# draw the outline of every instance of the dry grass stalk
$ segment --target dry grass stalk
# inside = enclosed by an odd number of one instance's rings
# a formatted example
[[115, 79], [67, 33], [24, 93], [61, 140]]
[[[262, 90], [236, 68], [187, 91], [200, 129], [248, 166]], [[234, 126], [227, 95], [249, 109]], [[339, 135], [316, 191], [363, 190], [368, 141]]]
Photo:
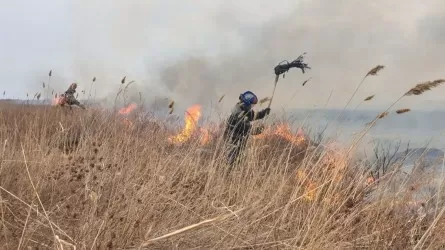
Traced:
[[374, 98], [375, 95], [372, 95], [367, 97], [363, 100], [365, 101], [368, 101]]
[[377, 73], [383, 69], [384, 69], [385, 66], [383, 65], [378, 65], [376, 66], [367, 73], [366, 76], [373, 75], [373, 76], [377, 75]]
[[77, 249], [76, 246], [64, 240], [60, 239], [61, 238], [57, 235], [55, 235], [55, 238], [56, 240], [59, 244], [62, 250], [67, 249], [63, 246], [67, 246], [72, 247], [73, 250], [76, 250]]
[[[382, 65], [377, 65], [366, 74], [360, 82], [356, 88], [354, 92], [351, 97], [350, 97], [343, 110], [347, 109], [346, 108], [350, 103], [364, 82], [366, 78], [370, 75], [377, 75], [377, 74], [380, 70], [384, 69], [384, 66]], [[338, 120], [341, 116], [342, 117], [343, 112], [339, 114], [337, 118]]]
[[232, 216], [237, 215], [235, 214], [242, 210], [239, 210], [239, 211], [224, 215], [221, 215], [211, 219], [205, 220], [200, 222], [180, 229], [156, 238], [149, 240], [144, 243], [143, 243], [141, 247], [146, 247], [151, 244], [157, 241], [168, 238], [173, 236], [178, 235], [199, 227], [204, 226], [211, 223], [218, 222], [222, 221]]
[[398, 114], [401, 114], [411, 111], [410, 109], [406, 108], [407, 109], [402, 109], [396, 110], [397, 115]]
[[42, 84], [43, 88], [45, 88], [45, 83], [43, 81]]
[[25, 152], [23, 145], [21, 145], [22, 154], [24, 162], [26, 172], [30, 183], [38, 201], [41, 209], [43, 210], [43, 214], [44, 214], [48, 222], [51, 229], [52, 233], [54, 237], [56, 236], [55, 231], [52, 224], [51, 220], [50, 220], [46, 209], [42, 202], [32, 179], [29, 169]]
[[420, 95], [427, 91], [431, 90], [433, 88], [437, 87], [442, 84], [445, 83], [445, 79], [438, 79], [433, 81], [429, 81], [422, 83], [418, 84], [407, 92], [406, 91], [405, 96], [418, 95]]
[[225, 96], [225, 94], [224, 94], [219, 98], [218, 103], [221, 103], [222, 99], [223, 100]]
[[172, 114], [174, 111], [174, 107], [170, 108], [169, 114]]

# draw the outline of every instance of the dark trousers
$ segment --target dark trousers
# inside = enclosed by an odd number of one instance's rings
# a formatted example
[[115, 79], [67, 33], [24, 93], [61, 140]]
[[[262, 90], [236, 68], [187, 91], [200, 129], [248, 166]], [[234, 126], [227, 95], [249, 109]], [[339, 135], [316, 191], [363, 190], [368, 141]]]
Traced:
[[66, 101], [68, 105], [75, 105], [79, 106], [81, 105], [79, 101], [77, 101], [75, 97], [71, 95], [67, 95], [66, 97]]
[[242, 138], [232, 138], [228, 144], [229, 149], [228, 147], [227, 163], [232, 166], [239, 163], [240, 161], [240, 154], [245, 150], [247, 141], [247, 138], [240, 137]]

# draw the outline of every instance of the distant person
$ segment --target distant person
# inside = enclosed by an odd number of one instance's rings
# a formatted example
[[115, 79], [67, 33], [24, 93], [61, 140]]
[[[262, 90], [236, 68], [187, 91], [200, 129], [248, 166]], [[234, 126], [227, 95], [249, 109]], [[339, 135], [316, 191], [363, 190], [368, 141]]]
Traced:
[[[247, 140], [252, 132], [252, 127], [251, 122], [255, 120], [262, 119], [271, 112], [269, 108], [264, 109], [256, 113], [252, 108], [256, 104], [258, 103], [258, 99], [256, 95], [250, 91], [247, 91], [239, 96], [239, 101], [232, 110], [231, 114], [227, 121], [226, 126], [224, 133], [224, 139], [227, 144], [228, 142], [229, 149], [228, 158], [228, 162], [231, 166], [235, 164], [239, 158], [240, 153], [244, 150], [246, 146]], [[256, 131], [252, 134], [259, 134], [263, 131]]]
[[77, 83], [72, 83], [69, 87], [67, 91], [66, 90], [64, 94], [65, 102], [65, 103], [71, 106], [71, 105], [75, 105], [80, 107], [84, 109], [85, 109], [84, 105], [83, 105], [75, 98], [74, 94], [76, 93]]

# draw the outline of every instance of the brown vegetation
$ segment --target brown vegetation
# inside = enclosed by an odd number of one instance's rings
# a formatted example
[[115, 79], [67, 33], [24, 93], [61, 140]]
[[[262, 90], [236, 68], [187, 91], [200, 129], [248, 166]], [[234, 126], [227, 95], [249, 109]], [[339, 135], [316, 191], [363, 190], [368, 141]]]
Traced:
[[412, 190], [407, 185], [397, 188], [398, 197], [387, 192], [394, 183], [383, 178], [369, 180], [369, 165], [352, 160], [344, 150], [327, 145], [310, 145], [287, 139], [285, 133], [265, 130], [264, 138], [253, 138], [249, 145], [245, 162], [228, 173], [218, 133], [204, 145], [198, 137], [179, 145], [173, 144], [167, 139], [175, 133], [168, 130], [165, 122], [152, 119], [145, 121], [131, 120], [132, 126], [128, 127], [119, 114], [101, 111], [3, 104], [0, 113], [0, 165], [0, 205], [1, 217], [0, 244], [3, 249], [32, 247], [74, 249], [117, 249], [130, 248], [165, 249], [211, 249], [280, 249], [284, 248], [329, 249], [363, 248], [380, 249], [436, 248], [445, 244], [443, 206], [439, 199], [430, 199], [419, 205], [413, 205]]

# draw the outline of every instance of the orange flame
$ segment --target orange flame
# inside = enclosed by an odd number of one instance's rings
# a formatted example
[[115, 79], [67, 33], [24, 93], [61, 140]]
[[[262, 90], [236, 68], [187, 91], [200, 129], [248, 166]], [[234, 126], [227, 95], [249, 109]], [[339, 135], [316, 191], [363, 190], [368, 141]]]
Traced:
[[290, 128], [289, 124], [284, 123], [279, 125], [274, 129], [268, 129], [261, 134], [257, 135], [254, 136], [255, 139], [263, 139], [269, 136], [273, 136], [273, 135], [281, 137], [285, 139], [293, 144], [299, 145], [305, 142], [306, 141], [303, 130], [300, 128], [296, 134], [293, 133]]
[[[197, 123], [201, 116], [201, 106], [199, 105], [195, 105], [189, 108], [188, 108], [186, 112], [185, 113], [185, 126], [184, 128], [178, 135], [169, 137], [168, 140], [173, 143], [178, 144], [183, 143], [190, 139], [191, 137], [195, 132], [197, 128]], [[206, 137], [204, 132], [204, 138]]]
[[375, 182], [375, 178], [371, 176], [367, 178], [366, 183], [369, 185], [373, 184]]
[[65, 98], [66, 97], [61, 96], [57, 96], [55, 97], [54, 97], [52, 101], [52, 105], [64, 105], [66, 101]]
[[200, 142], [202, 146], [207, 144], [210, 140], [210, 134], [208, 130], [204, 128], [200, 128], [201, 138], [200, 137]]
[[131, 104], [126, 107], [122, 108], [119, 110], [119, 114], [128, 114], [132, 112], [137, 106], [135, 103], [133, 103]]
[[[137, 106], [134, 102], [126, 107], [122, 108], [119, 110], [119, 114], [123, 115], [127, 115], [131, 113], [133, 110], [137, 108]], [[123, 123], [129, 128], [133, 128], [133, 122], [131, 121], [127, 118], [123, 118]]]
[[315, 197], [316, 191], [316, 187], [317, 187], [316, 183], [311, 180], [307, 177], [306, 173], [300, 169], [300, 170], [297, 171], [297, 179], [298, 179], [304, 183], [305, 183], [305, 189], [303, 197], [307, 200], [309, 201], [313, 201]]

